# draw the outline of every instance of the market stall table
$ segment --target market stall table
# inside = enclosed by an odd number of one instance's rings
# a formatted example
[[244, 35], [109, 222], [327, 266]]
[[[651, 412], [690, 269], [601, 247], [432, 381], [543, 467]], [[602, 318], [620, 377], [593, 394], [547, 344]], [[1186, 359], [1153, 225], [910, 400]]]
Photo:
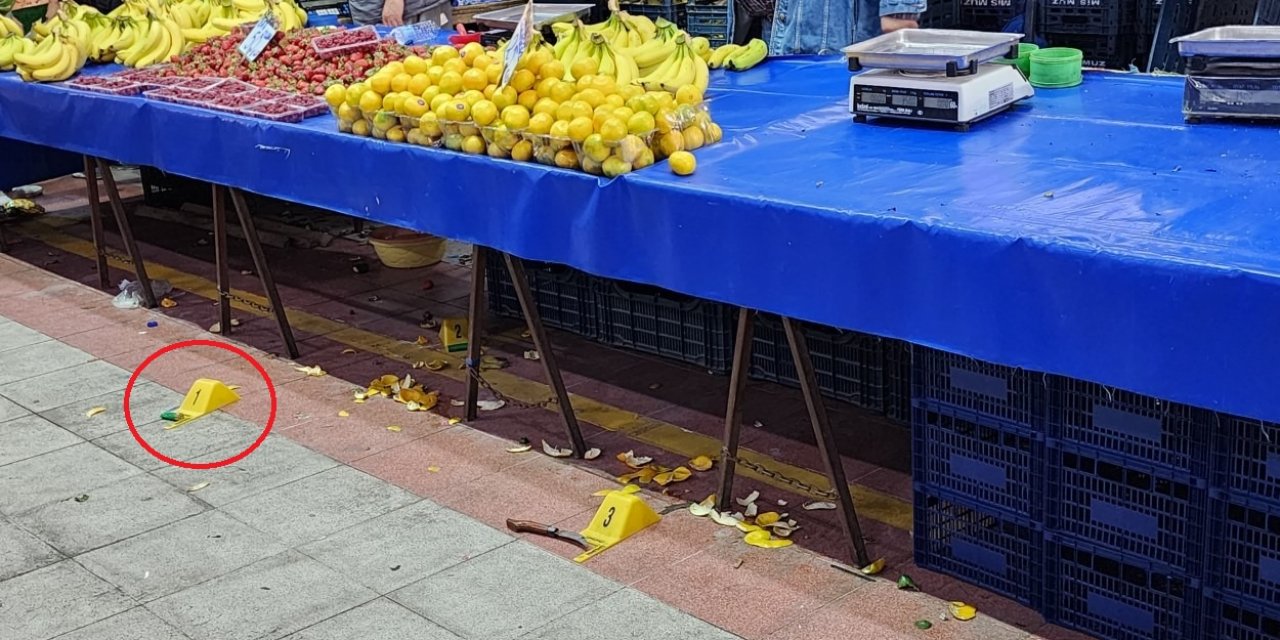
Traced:
[[700, 168], [692, 178], [675, 177], [661, 165], [611, 180], [558, 169], [384, 142], [338, 133], [331, 117], [280, 125], [142, 99], [87, 95], [56, 86], [21, 85], [13, 74], [0, 75], [0, 136], [130, 163], [490, 247], [522, 258], [568, 264], [597, 275], [653, 285], [780, 315], [904, 340], [1007, 365], [1090, 380], [1170, 400], [1261, 419], [1280, 420], [1280, 401], [1271, 390], [1271, 364], [1280, 359], [1280, 342], [1271, 337], [1280, 301], [1280, 218], [1275, 194], [1280, 155], [1273, 129], [1230, 124], [1189, 127], [1181, 122], [1181, 79], [1091, 73], [1080, 88], [1046, 92], [966, 133], [897, 124], [853, 124], [847, 102], [849, 77], [842, 60], [791, 58], [714, 79], [711, 106], [726, 140], [698, 152]]

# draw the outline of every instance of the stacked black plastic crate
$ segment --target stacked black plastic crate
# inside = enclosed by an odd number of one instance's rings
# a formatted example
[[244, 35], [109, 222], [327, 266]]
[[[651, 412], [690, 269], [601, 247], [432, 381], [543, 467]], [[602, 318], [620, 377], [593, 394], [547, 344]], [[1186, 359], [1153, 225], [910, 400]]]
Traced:
[[1042, 375], [967, 358], [932, 349], [914, 347], [913, 471], [915, 495], [914, 543], [916, 563], [923, 567], [951, 575], [1038, 609], [1042, 605], [1044, 569], [1044, 455], [1045, 383]]
[[1221, 422], [1209, 506], [1212, 522], [1206, 574], [1205, 637], [1239, 640], [1258, 640], [1280, 638], [1280, 425], [1224, 415], [1219, 418]]
[[957, 28], [993, 32], [1024, 32], [1024, 20], [1029, 0], [958, 0], [957, 17]]
[[1110, 640], [1202, 637], [1202, 579], [1208, 522], [1208, 481], [1216, 413], [1078, 380], [1052, 376], [1050, 382], [1046, 468], [1046, 571], [1044, 613], [1049, 621]]
[[1138, 50], [1138, 6], [1141, 0], [1046, 0], [1042, 3], [1039, 19], [1040, 30], [1044, 38], [1050, 45], [1076, 48], [1084, 52], [1084, 66], [1125, 69], [1135, 62]]

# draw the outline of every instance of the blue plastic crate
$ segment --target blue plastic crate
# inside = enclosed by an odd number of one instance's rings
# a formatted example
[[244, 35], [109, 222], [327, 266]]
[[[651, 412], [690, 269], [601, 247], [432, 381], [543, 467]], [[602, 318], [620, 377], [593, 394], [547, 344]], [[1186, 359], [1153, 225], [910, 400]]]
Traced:
[[1137, 8], [1134, 0], [1046, 0], [1041, 6], [1040, 26], [1045, 32], [1084, 34], [1082, 35], [1132, 36], [1131, 30], [1137, 18]]
[[596, 292], [599, 320], [599, 340], [604, 343], [664, 357], [695, 365], [716, 374], [726, 374], [731, 367], [736, 325], [736, 309], [717, 302], [695, 298], [653, 287], [601, 279], [597, 281]]
[[1220, 414], [1219, 444], [1216, 448], [1216, 460], [1214, 474], [1214, 485], [1235, 494], [1252, 497], [1280, 504], [1280, 424], [1259, 421]]
[[686, 32], [693, 36], [715, 37], [724, 40], [728, 38], [731, 21], [729, 13], [732, 9], [732, 4], [727, 2], [719, 4], [687, 4], [686, 15]]
[[886, 339], [883, 343], [885, 355], [885, 403], [884, 412], [889, 419], [904, 424], [910, 424], [912, 413], [912, 361], [913, 345], [904, 341]]
[[1079, 380], [1050, 375], [1048, 422], [1051, 437], [1104, 450], [1161, 465], [1199, 477], [1207, 477], [1211, 458], [1210, 451], [1218, 419], [1213, 412]]
[[[875, 411], [883, 411], [885, 403], [884, 340], [872, 335], [803, 323], [803, 332], [819, 388], [827, 396]], [[753, 333], [750, 374], [752, 378], [795, 386], [799, 385], [798, 376], [787, 339], [780, 320], [772, 315], [757, 314], [753, 328]]]
[[915, 409], [912, 426], [914, 479], [928, 490], [940, 489], [982, 505], [1036, 521], [1043, 518], [1044, 440], [1040, 434], [969, 411], [926, 404]]
[[671, 0], [663, 0], [662, 2], [653, 4], [645, 3], [626, 3], [620, 5], [620, 9], [634, 15], [643, 15], [655, 21], [660, 17], [676, 24], [679, 28], [684, 29], [687, 23], [687, 3], [676, 3]]
[[1198, 581], [1165, 567], [1073, 539], [1049, 535], [1047, 541], [1044, 615], [1049, 622], [1087, 633], [1101, 640], [1187, 640], [1200, 638], [1201, 589]]
[[1206, 584], [1217, 591], [1269, 603], [1280, 612], [1280, 506], [1231, 498], [1215, 493], [1213, 504], [1214, 521], [1212, 542], [1209, 546], [1210, 559], [1206, 568]]
[[972, 411], [1019, 425], [1034, 430], [1042, 429], [1044, 425], [1045, 376], [925, 347], [915, 347], [914, 352], [914, 397], [916, 402], [934, 402]]
[[1043, 538], [1041, 530], [1029, 521], [978, 506], [943, 491], [932, 491], [917, 485], [915, 493], [914, 516], [914, 541], [915, 561], [920, 567], [954, 576], [974, 585], [998, 593], [1029, 606], [1036, 607], [1042, 602]]
[[[566, 266], [525, 261], [525, 271], [542, 320], [545, 325], [595, 339], [599, 333], [596, 302], [593, 283], [594, 277]], [[490, 311], [503, 317], [523, 318], [523, 313], [505, 262], [497, 252], [486, 251], [486, 289]]]
[[1020, 31], [1027, 9], [1026, 0], [959, 0], [958, 15], [958, 28], [997, 32], [1008, 31]]
[[1066, 535], [1195, 575], [1203, 563], [1202, 555], [1207, 521], [1207, 489], [1202, 481], [1136, 460], [1050, 439], [1047, 446], [1046, 529], [1050, 533]]
[[1205, 598], [1205, 606], [1204, 629], [1206, 638], [1229, 640], [1274, 640], [1280, 637], [1280, 604], [1274, 603], [1266, 604], [1210, 591]]

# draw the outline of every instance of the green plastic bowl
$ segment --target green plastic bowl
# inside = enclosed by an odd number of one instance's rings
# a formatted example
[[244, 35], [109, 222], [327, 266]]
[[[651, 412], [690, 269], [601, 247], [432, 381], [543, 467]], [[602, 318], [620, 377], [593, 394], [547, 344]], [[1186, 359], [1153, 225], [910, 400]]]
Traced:
[[1029, 56], [1031, 52], [1039, 49], [1038, 45], [1027, 43], [1018, 43], [1018, 58], [1014, 59], [1003, 57], [998, 58], [992, 61], [999, 64], [1017, 65], [1027, 73], [1027, 69], [1023, 66], [1029, 66]]
[[1078, 85], [1082, 80], [1082, 53], [1079, 49], [1060, 47], [1052, 47], [1033, 51], [1030, 55], [1030, 81], [1033, 86], [1047, 88], [1064, 88]]

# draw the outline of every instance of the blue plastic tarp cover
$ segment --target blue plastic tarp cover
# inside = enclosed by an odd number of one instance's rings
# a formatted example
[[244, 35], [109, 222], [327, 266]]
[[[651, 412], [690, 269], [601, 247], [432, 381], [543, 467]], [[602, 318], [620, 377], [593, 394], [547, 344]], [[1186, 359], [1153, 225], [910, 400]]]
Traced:
[[111, 158], [501, 249], [526, 258], [569, 264], [589, 272], [939, 348], [999, 363], [1081, 378], [1172, 400], [1280, 421], [1280, 395], [1273, 392], [1280, 343], [1273, 335], [1280, 315], [1280, 136], [1274, 127], [1227, 124], [1185, 125], [1180, 114], [1181, 79], [1092, 73], [1078, 89], [1040, 91], [1033, 99], [966, 132], [885, 122], [853, 123], [847, 108], [849, 75], [841, 60], [776, 59], [746, 73], [714, 74], [711, 110], [725, 132], [724, 142], [699, 150], [697, 173], [681, 179], [662, 164], [611, 180], [553, 168], [389, 143], [337, 133], [329, 116], [283, 125], [134, 98], [91, 95], [56, 86], [23, 85], [11, 74], [0, 75], [0, 136]]

